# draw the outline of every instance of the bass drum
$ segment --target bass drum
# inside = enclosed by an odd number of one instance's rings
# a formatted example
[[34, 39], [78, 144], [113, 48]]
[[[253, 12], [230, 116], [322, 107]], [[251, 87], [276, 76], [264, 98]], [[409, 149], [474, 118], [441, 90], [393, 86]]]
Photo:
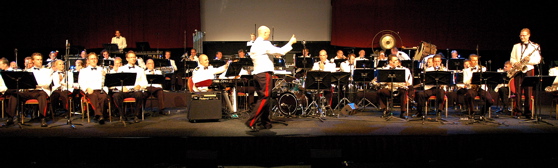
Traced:
[[278, 106], [279, 110], [282, 114], [286, 116], [290, 116], [295, 115], [297, 111], [302, 112], [303, 109], [307, 107], [308, 103], [308, 100], [306, 96], [302, 93], [296, 93], [286, 92], [282, 94], [281, 95], [278, 100]]

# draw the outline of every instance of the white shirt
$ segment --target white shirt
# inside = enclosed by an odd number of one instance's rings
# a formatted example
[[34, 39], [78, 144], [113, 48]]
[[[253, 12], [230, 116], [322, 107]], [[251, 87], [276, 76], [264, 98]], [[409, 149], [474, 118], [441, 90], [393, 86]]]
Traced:
[[534, 65], [539, 64], [540, 60], [541, 60], [540, 51], [540, 46], [537, 44], [529, 41], [526, 46], [522, 43], [518, 43], [514, 45], [511, 54], [510, 61], [513, 66], [516, 62], [520, 62], [523, 58], [529, 56], [530, 54], [530, 59], [526, 66], [528, 68], [522, 73], [525, 73], [530, 70], [534, 69]]
[[356, 57], [355, 60], [370, 60], [368, 58], [362, 57]]
[[170, 59], [167, 60], [170, 62], [170, 66], [172, 67], [174, 71], [177, 71], [178, 69], [174, 60]]
[[121, 67], [118, 68], [118, 72], [123, 73], [137, 73], [136, 78], [136, 80], [134, 86], [125, 86], [123, 87], [127, 87], [129, 90], [134, 88], [135, 86], [139, 85], [140, 87], [140, 89], [145, 89], [148, 85], [148, 83], [144, 69], [136, 65], [132, 67], [131, 68], [130, 64], [126, 64]]
[[3, 77], [0, 77], [0, 93], [4, 93], [7, 89], [7, 87], [4, 82]]
[[329, 62], [331, 61], [326, 61], [324, 64], [324, 68], [322, 69], [320, 69], [320, 61], [316, 62], [315, 62], [311, 70], [314, 71], [323, 71], [336, 72], [336, 67], [335, 63]]
[[[208, 80], [215, 79], [215, 75], [221, 73], [222, 73], [226, 70], [223, 66], [216, 68], [210, 65], [206, 68], [200, 65], [192, 71], [192, 82], [195, 84], [203, 81]], [[208, 87], [196, 87], [194, 84], [193, 88], [194, 91], [197, 92], [204, 92], [208, 90]]]
[[52, 76], [53, 72], [52, 69], [44, 68], [39, 68], [38, 70], [34, 67], [27, 70], [29, 72], [33, 72], [34, 75], [38, 85], [36, 89], [40, 89], [46, 92], [49, 97], [51, 93], [50, 86], [51, 82], [52, 84]]
[[256, 74], [264, 72], [270, 72], [274, 71], [274, 65], [272, 61], [268, 55], [284, 55], [288, 52], [292, 50], [292, 45], [288, 44], [282, 47], [276, 47], [269, 41], [265, 41], [262, 37], [258, 37], [254, 42], [250, 50], [250, 56], [253, 62], [254, 68], [254, 72], [253, 70], [252, 74]]
[[[558, 67], [552, 67], [554, 68], [550, 68], [549, 71], [549, 76], [558, 76]], [[558, 78], [555, 78], [554, 83], [553, 81], [553, 85], [558, 85]]]
[[[149, 69], [145, 70], [146, 77], [148, 75], [163, 75], [161, 70], [154, 69], [152, 70], [147, 70]], [[158, 88], [162, 88], [162, 85], [157, 83], [149, 84], [149, 80], [148, 82], [148, 86], [150, 86]]]
[[340, 66], [340, 71], [343, 72], [350, 72], [352, 73], [355, 68], [356, 64], [356, 60], [353, 64], [350, 64], [348, 60], [346, 61], [341, 63]]
[[398, 52], [396, 56], [400, 59], [398, 60], [410, 60], [410, 57], [405, 52], [399, 51]]
[[105, 77], [103, 74], [103, 69], [97, 65], [96, 69], [92, 69], [93, 67], [91, 66], [87, 66], [89, 67], [83, 68], [79, 71], [78, 83], [80, 87], [81, 90], [85, 92], [89, 88], [93, 90], [98, 90], [105, 89], [105, 92], [109, 93], [108, 92], [103, 86], [104, 86]]
[[111, 41], [111, 43], [116, 44], [117, 44], [119, 50], [122, 51], [125, 47], [126, 49], [127, 45], [125, 37], [119, 36], [121, 37], [113, 37]]
[[[65, 71], [67, 72], [65, 73], [61, 71], [57, 71], [53, 73], [52, 78], [53, 84], [52, 89], [53, 91], [58, 89], [59, 88], [64, 91], [65, 90], [72, 92], [74, 88], [74, 81], [73, 72], [69, 71]], [[62, 78], [59, 77], [63, 76], [62, 77]]]

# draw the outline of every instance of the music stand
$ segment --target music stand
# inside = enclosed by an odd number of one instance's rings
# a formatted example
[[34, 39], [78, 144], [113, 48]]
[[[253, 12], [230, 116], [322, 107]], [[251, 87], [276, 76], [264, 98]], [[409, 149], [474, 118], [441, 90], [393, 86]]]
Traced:
[[[521, 84], [521, 87], [533, 87], [535, 92], [535, 101], [536, 105], [532, 108], [536, 108], [536, 110], [533, 110], [531, 115], [532, 115], [533, 120], [527, 121], [523, 121], [526, 122], [530, 122], [537, 123], [542, 122], [550, 125], [552, 126], [554, 125], [550, 123], [543, 120], [542, 121], [541, 112], [541, 108], [540, 93], [542, 89], [548, 86], [552, 85], [556, 77], [557, 76], [548, 76], [538, 75], [536, 76], [529, 76], [524, 78]], [[518, 95], [519, 98], [522, 95]], [[535, 113], [537, 113], [536, 115], [535, 117]], [[527, 100], [527, 95], [526, 98]]]
[[239, 58], [239, 61], [238, 62], [243, 66], [253, 66], [253, 63], [251, 58]]
[[220, 67], [226, 64], [226, 62], [222, 60], [212, 60], [210, 61], [210, 65], [212, 65], [214, 67]]
[[[137, 73], [113, 73], [109, 74], [106, 74], [105, 79], [104, 85], [110, 88], [111, 87], [116, 86], [120, 86], [120, 90], [121, 92], [123, 91], [123, 87], [126, 86], [135, 85], [135, 84]], [[126, 122], [122, 120], [126, 112], [122, 111], [120, 113], [120, 119], [122, 123], [126, 126]], [[121, 107], [124, 107], [124, 103], [122, 101]]]
[[[471, 84], [483, 85], [487, 86], [490, 84], [496, 84], [503, 83], [504, 81], [502, 75], [507, 75], [499, 72], [490, 71], [486, 71], [484, 72], [474, 72], [471, 80]], [[492, 120], [490, 110], [489, 112], [490, 107], [484, 107], [484, 110], [488, 112], [488, 120]], [[472, 117], [471, 123], [472, 123], [476, 122], [473, 116], [474, 112], [473, 114], [468, 114]], [[479, 89], [482, 89], [482, 86], [479, 86]], [[502, 123], [498, 123], [499, 125]]]
[[102, 62], [102, 66], [109, 66], [114, 64], [114, 60], [109, 60], [103, 59]]
[[347, 59], [334, 59], [334, 64], [335, 62], [336, 67], [340, 67], [340, 64], [343, 62], [347, 61]]
[[198, 62], [196, 61], [186, 61], [184, 62], [185, 72], [186, 72], [184, 77], [191, 77], [192, 73], [190, 70], [196, 68], [198, 66]]
[[374, 68], [374, 66], [373, 61], [367, 60], [356, 60], [356, 64], [355, 68], [362, 69], [362, 68], [366, 69], [370, 68]]
[[377, 66], [378, 67], [382, 67], [388, 64], [387, 60], [379, 60]]
[[460, 70], [464, 69], [464, 63], [465, 59], [449, 59], [448, 64], [448, 70]]
[[[165, 76], [164, 75], [150, 74], [146, 74], [146, 78], [150, 87], [155, 83], [156, 84], [161, 84], [161, 86], [162, 86], [165, 80]], [[153, 105], [152, 101], [154, 100], [150, 100], [150, 105], [153, 110]], [[158, 109], [161, 110], [163, 109]]]
[[120, 49], [119, 51], [117, 44], [109, 43], [104, 43], [106, 44], [102, 44], [104, 49], [108, 51], [110, 53], [120, 53]]
[[166, 67], [170, 66], [170, 61], [166, 59], [152, 59], [154, 62], [154, 66], [157, 67]]
[[[424, 76], [425, 76], [424, 84], [427, 85], [435, 85], [435, 88], [439, 90], [437, 91], [436, 92], [436, 97], [440, 96], [438, 94], [442, 88], [439, 86], [444, 85], [451, 85], [453, 82], [453, 77], [451, 72], [449, 71], [427, 71]], [[440, 119], [442, 123], [443, 120], [441, 119], [440, 112], [438, 108], [438, 98], [436, 98], [434, 103], [436, 107], [435, 112], [437, 116], [436, 120]], [[425, 107], [426, 110], [422, 118], [425, 119], [428, 113], [428, 107]], [[447, 114], [446, 117], [447, 119]]]
[[[331, 83], [337, 83], [338, 91], [337, 97], [339, 101], [334, 110], [336, 110], [340, 107], [343, 108], [345, 104], [351, 103], [349, 99], [347, 99], [345, 95], [343, 95], [343, 99], [340, 98], [340, 93], [343, 87], [340, 85], [345, 84], [347, 84], [350, 76], [350, 73], [348, 72], [333, 72], [335, 73], [331, 73]], [[343, 104], [343, 106], [339, 106], [342, 104]], [[345, 93], [344, 91], [343, 93]]]
[[413, 65], [413, 60], [402, 60], [399, 62], [402, 64], [400, 65], [409, 69], [412, 69]]
[[[378, 69], [377, 72], [377, 78], [378, 82], [380, 82], [389, 83], [390, 87], [390, 93], [393, 93], [394, 91], [393, 83], [396, 82], [406, 82], [405, 76], [405, 70], [403, 69]], [[386, 120], [389, 120], [394, 117], [392, 115], [393, 97], [393, 94], [390, 94], [390, 99], [388, 102], [387, 108], [384, 112], [383, 117], [386, 117]], [[388, 111], [390, 115], [388, 116], [387, 116]], [[401, 100], [404, 101], [406, 100]], [[400, 107], [403, 108], [405, 107]]]
[[149, 42], [136, 42], [136, 47], [138, 51], [145, 51], [150, 50], [150, 47]]
[[323, 118], [325, 115], [322, 108], [326, 108], [321, 104], [323, 103], [317, 103], [316, 100], [321, 100], [322, 97], [315, 96], [324, 89], [330, 88], [331, 84], [331, 78], [330, 76], [331, 72], [321, 71], [310, 71], [308, 72], [307, 73], [307, 78], [305, 82], [305, 89], [310, 90], [314, 90], [312, 93], [314, 98], [312, 102], [308, 105], [305, 112], [312, 106], [316, 106], [316, 113], [320, 113], [318, 118], [323, 122]]
[[313, 58], [309, 57], [297, 57], [296, 60], [295, 66], [298, 68], [309, 69], [307, 68], [312, 68], [312, 67], [314, 63], [314, 62]]
[[[16, 96], [18, 101], [20, 100], [19, 91], [21, 89], [35, 89], [37, 85], [37, 82], [33, 72], [28, 72], [4, 71], [0, 73], [4, 81], [5, 86], [6, 85], [7, 89], [14, 89], [16, 92]], [[24, 113], [20, 108], [19, 104], [16, 109], [17, 112], [19, 112], [20, 122], [19, 120], [18, 124], [22, 129], [22, 126], [31, 126], [29, 125], [25, 125], [24, 122]]]
[[[362, 82], [364, 84], [368, 81], [372, 81], [375, 75], [374, 76], [375, 72], [374, 69], [356, 69], [354, 70], [353, 71], [353, 80]], [[364, 109], [369, 105], [371, 105], [377, 109], [377, 106], [371, 102], [371, 101], [366, 98], [366, 92], [367, 88], [365, 86], [363, 89], [363, 96], [357, 104], [357, 106], [363, 109]], [[367, 103], [365, 104], [363, 106], [363, 103]]]
[[285, 67], [285, 62], [283, 58], [273, 58], [274, 67], [280, 67], [285, 68], [286, 66]]

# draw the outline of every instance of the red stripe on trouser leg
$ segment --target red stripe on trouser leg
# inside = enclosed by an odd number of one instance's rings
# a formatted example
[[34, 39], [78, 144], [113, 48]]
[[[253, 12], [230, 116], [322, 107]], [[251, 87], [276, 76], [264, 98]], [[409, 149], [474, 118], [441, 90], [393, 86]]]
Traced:
[[264, 106], [266, 106], [267, 100], [270, 95], [269, 90], [271, 81], [271, 77], [270, 73], [265, 73], [266, 75], [265, 83], [264, 96], [261, 101], [259, 106], [254, 116], [258, 116], [257, 117], [253, 117], [249, 125], [252, 126], [254, 125], [257, 120], [258, 118], [259, 120], [262, 111]]

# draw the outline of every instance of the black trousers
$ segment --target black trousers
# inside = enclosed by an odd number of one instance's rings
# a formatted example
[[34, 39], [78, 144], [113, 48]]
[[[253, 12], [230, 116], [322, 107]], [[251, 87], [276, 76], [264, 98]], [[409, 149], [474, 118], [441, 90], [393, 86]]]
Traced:
[[[152, 95], [156, 98], [157, 98], [158, 103], [158, 107], [160, 111], [161, 110], [165, 108], [164, 105], [164, 93], [163, 88], [155, 87], [147, 87], [145, 92], [144, 93], [144, 100], [147, 101], [147, 97], [148, 98]], [[144, 103], [146, 103], [145, 101]]]
[[139, 116], [141, 113], [141, 108], [143, 104], [142, 104], [144, 101], [144, 93], [142, 92], [137, 91], [133, 92], [117, 92], [112, 95], [113, 100], [115, 104], [115, 105], [119, 111], [119, 113], [121, 116], [125, 115], [125, 111], [123, 109], [123, 100], [126, 98], [135, 98], [136, 100], [136, 105], [134, 110], [134, 115], [139, 117]]
[[416, 93], [417, 106], [417, 110], [419, 114], [422, 114], [424, 109], [423, 109], [426, 103], [427, 100], [428, 102], [428, 98], [432, 96], [436, 96], [437, 106], [438, 110], [442, 110], [444, 106], [443, 107], [443, 103], [445, 95], [445, 91], [441, 89], [435, 88], [430, 88], [432, 89], [422, 91]]
[[107, 94], [100, 90], [96, 90], [91, 94], [87, 94], [86, 92], [86, 96], [89, 100], [91, 104], [96, 116], [103, 116], [106, 112], [105, 103], [107, 102], [108, 96]]
[[[516, 96], [515, 102], [516, 106], [515, 107], [514, 112], [522, 112], [524, 116], [529, 116], [531, 115], [530, 104], [531, 106], [531, 101], [530, 97], [532, 96], [532, 87], [525, 87], [521, 86], [521, 84], [525, 78], [526, 77], [530, 76], [534, 76], [534, 70], [530, 70], [525, 73], [519, 73], [514, 79], [515, 92]], [[521, 103], [522, 99], [521, 98], [524, 94], [525, 98], [524, 104]]]
[[258, 93], [258, 100], [254, 106], [254, 111], [251, 117], [246, 121], [246, 125], [250, 127], [254, 126], [259, 119], [263, 125], [271, 124], [269, 117], [270, 108], [270, 102], [272, 91], [273, 86], [272, 79], [272, 72], [263, 72], [258, 74], [254, 75], [254, 79], [259, 84], [256, 86]]

